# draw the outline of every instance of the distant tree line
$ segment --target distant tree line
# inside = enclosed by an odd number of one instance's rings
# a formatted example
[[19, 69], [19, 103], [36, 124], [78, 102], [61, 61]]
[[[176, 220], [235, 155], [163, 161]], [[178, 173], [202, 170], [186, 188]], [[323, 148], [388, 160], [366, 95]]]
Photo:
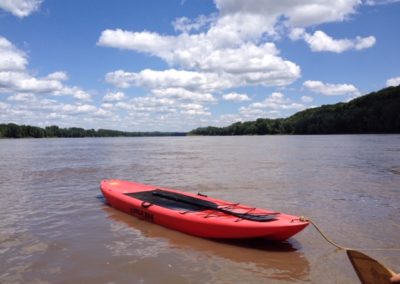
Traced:
[[73, 127], [69, 128], [61, 128], [55, 125], [42, 128], [34, 126], [26, 125], [19, 125], [12, 123], [6, 124], [0, 124], [0, 138], [45, 138], [62, 137], [67, 138], [90, 137], [139, 137], [162, 136], [183, 136], [187, 133], [177, 132], [127, 132], [114, 130], [102, 129], [94, 130], [96, 129], [91, 129], [87, 130], [82, 128]]
[[254, 121], [242, 122], [237, 122], [225, 127], [213, 127], [211, 126], [198, 128], [193, 130], [188, 133], [190, 135], [253, 135], [276, 134], [350, 134], [373, 133], [400, 133], [400, 86], [383, 89], [355, 99], [347, 103], [340, 103], [332, 105], [326, 105], [301, 111], [285, 119], [266, 119], [260, 118]]
[[12, 123], [0, 124], [0, 138], [23, 138], [30, 137], [34, 138], [55, 137], [133, 137], [156, 136], [175, 136], [196, 135], [254, 135], [277, 134], [350, 134], [373, 133], [400, 133], [400, 86], [383, 89], [355, 99], [347, 103], [340, 103], [332, 105], [324, 105], [320, 107], [308, 109], [297, 113], [287, 118], [273, 119], [260, 118], [254, 121], [237, 122], [225, 127], [201, 127], [193, 130], [188, 133], [180, 132], [128, 132], [104, 129], [86, 129], [74, 127], [68, 128], [60, 128], [54, 125], [43, 128], [27, 125], [19, 125]]

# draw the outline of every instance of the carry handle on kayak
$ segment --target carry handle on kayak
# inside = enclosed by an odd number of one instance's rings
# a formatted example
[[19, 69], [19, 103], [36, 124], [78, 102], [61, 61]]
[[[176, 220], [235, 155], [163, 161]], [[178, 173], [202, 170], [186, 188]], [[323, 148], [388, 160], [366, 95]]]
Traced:
[[172, 192], [165, 191], [158, 189], [152, 192], [153, 195], [183, 203], [194, 205], [207, 209], [217, 211], [243, 219], [260, 222], [266, 222], [275, 220], [278, 213], [259, 214], [241, 213], [236, 212], [223, 208], [219, 207], [216, 203], [209, 201], [201, 199]]

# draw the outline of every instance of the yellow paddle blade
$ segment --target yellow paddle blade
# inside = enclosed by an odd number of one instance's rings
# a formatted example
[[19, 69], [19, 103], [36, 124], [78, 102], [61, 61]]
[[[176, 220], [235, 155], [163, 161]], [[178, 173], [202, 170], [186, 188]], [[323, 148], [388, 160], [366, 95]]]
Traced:
[[391, 283], [390, 278], [395, 275], [395, 273], [374, 259], [358, 251], [352, 250], [346, 250], [347, 254], [362, 284], [387, 284]]

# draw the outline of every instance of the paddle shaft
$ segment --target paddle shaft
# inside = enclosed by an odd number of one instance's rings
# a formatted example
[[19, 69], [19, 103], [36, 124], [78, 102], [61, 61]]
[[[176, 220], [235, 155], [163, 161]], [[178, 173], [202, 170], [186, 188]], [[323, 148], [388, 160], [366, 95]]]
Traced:
[[243, 219], [254, 221], [263, 222], [271, 221], [275, 219], [275, 215], [280, 213], [258, 214], [240, 213], [228, 210], [220, 207], [217, 204], [207, 201], [205, 205], [202, 199], [200, 202], [193, 201], [196, 199], [190, 200], [181, 198], [177, 195], [172, 193], [170, 194], [158, 191], [159, 192], [153, 192], [153, 195], [172, 200], [184, 203], [201, 207], [205, 210], [207, 209], [217, 211], [233, 216]]

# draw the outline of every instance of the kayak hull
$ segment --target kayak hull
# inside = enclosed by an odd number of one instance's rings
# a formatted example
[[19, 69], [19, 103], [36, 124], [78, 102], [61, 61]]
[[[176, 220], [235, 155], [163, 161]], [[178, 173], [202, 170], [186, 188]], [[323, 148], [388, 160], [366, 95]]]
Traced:
[[[102, 193], [110, 206], [121, 211], [147, 221], [188, 234], [206, 238], [229, 239], [254, 238], [265, 238], [270, 240], [281, 241], [288, 239], [305, 228], [309, 222], [301, 221], [298, 217], [268, 210], [250, 207], [245, 205], [228, 202], [200, 195], [159, 187], [121, 180], [103, 180], [100, 186]], [[198, 199], [202, 201], [215, 203], [220, 207], [226, 208], [237, 213], [266, 214], [270, 214], [274, 216], [273, 220], [266, 222], [262, 222], [243, 219], [226, 213], [208, 209], [196, 210], [169, 208], [151, 203], [134, 197], [136, 193], [150, 192], [156, 190], [162, 190], [169, 193], [182, 195]]]

